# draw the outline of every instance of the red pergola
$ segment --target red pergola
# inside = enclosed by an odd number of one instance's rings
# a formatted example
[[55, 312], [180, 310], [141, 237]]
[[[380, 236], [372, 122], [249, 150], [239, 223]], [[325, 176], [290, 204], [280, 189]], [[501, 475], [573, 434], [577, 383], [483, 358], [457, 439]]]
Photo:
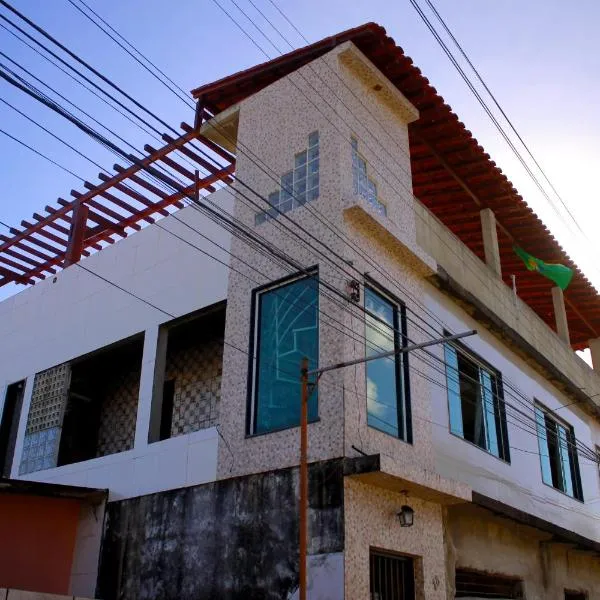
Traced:
[[345, 42], [352, 41], [419, 111], [420, 118], [409, 125], [410, 155], [414, 194], [422, 202], [479, 257], [484, 260], [480, 213], [481, 208], [491, 208], [497, 219], [502, 270], [506, 285], [511, 285], [510, 274], [516, 274], [519, 295], [550, 327], [555, 328], [551, 291], [552, 283], [535, 272], [529, 272], [512, 250], [515, 243], [542, 260], [565, 264], [574, 269], [575, 274], [565, 296], [572, 347], [577, 350], [587, 347], [589, 339], [600, 337], [600, 296], [505, 176], [411, 60], [386, 32], [384, 28], [374, 23], [368, 23], [194, 90], [193, 95], [213, 113], [220, 112]]
[[[227, 151], [199, 134], [198, 130], [183, 122], [181, 135], [176, 138], [163, 134], [165, 145], [158, 149], [145, 145], [146, 154], [141, 158], [131, 156], [132, 166], [114, 165], [115, 175], [99, 174], [100, 184], [84, 183], [84, 191], [71, 190], [72, 200], [58, 199], [55, 206], [46, 206], [42, 214], [34, 213], [31, 220], [21, 222], [21, 229], [11, 228], [11, 237], [0, 235], [0, 286], [10, 283], [33, 284], [82, 258], [142, 228], [140, 222], [153, 223], [158, 216], [167, 216], [171, 207], [182, 208], [185, 196], [194, 196], [202, 190], [208, 193], [214, 191], [216, 182], [231, 183], [236, 159]], [[148, 169], [160, 174], [160, 180], [172, 186], [167, 192], [141, 176]], [[188, 160], [187, 166], [182, 165], [182, 155]], [[196, 170], [203, 173], [196, 178]]]

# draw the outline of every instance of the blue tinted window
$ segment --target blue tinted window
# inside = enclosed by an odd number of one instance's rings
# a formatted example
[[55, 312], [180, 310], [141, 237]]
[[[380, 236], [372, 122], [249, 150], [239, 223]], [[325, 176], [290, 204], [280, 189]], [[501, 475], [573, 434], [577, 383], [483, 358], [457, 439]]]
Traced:
[[[375, 359], [366, 363], [367, 395], [367, 423], [371, 426], [399, 438], [406, 440], [408, 427], [403, 385], [403, 355], [399, 355]], [[394, 304], [370, 288], [365, 288], [365, 307], [368, 312], [366, 316], [366, 356], [370, 357], [401, 348], [402, 344], [398, 333], [399, 323], [398, 307]]]
[[506, 461], [510, 460], [505, 408], [502, 393], [501, 375], [462, 350], [460, 346], [452, 344], [445, 344], [444, 349], [447, 382], [450, 428], [451, 432], [477, 445], [488, 452]]
[[[315, 276], [301, 279], [258, 294], [255, 340], [256, 356], [254, 378], [254, 433], [262, 433], [298, 425], [300, 421], [300, 408], [301, 394], [300, 377], [301, 359], [306, 356], [309, 360], [309, 369], [315, 369], [318, 365], [318, 282]], [[315, 420], [318, 415], [317, 389], [309, 397], [308, 412], [309, 420]]]

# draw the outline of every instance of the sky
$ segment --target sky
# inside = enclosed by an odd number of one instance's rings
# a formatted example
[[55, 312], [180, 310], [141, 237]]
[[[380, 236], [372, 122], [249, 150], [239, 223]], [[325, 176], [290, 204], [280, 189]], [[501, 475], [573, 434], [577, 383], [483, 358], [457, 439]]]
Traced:
[[[600, 6], [595, 0], [580, 0], [576, 3], [554, 0], [434, 0], [435, 4], [578, 222], [573, 224], [564, 211], [560, 219], [530, 179], [407, 0], [295, 0], [274, 0], [310, 42], [371, 20], [380, 23], [412, 59], [592, 281], [600, 289], [600, 241], [596, 232], [600, 215], [595, 175], [600, 163], [600, 119], [596, 101], [600, 94], [600, 39], [597, 35]], [[232, 0], [86, 0], [88, 4], [186, 91], [266, 60], [265, 56], [216, 5], [219, 1], [273, 57], [277, 52], [237, 9]], [[14, 6], [176, 128], [182, 120], [193, 124], [193, 111], [158, 82], [90, 22], [67, 0], [13, 0]], [[0, 97], [72, 144], [82, 155], [76, 154], [0, 101], [0, 127], [93, 183], [100, 169], [91, 160], [110, 170], [116, 158], [63, 119], [0, 80]], [[77, 179], [0, 134], [0, 220], [14, 226], [59, 198], [70, 199], [70, 190], [83, 188]], [[0, 51], [22, 65], [135, 146], [158, 143], [0, 28]], [[277, 12], [270, 0], [252, 0], [271, 20], [295, 48], [305, 43]], [[235, 0], [282, 50], [291, 48], [262, 18], [248, 0]], [[0, 299], [22, 288], [0, 287]], [[5, 56], [0, 56], [0, 63], [16, 69]], [[15, 18], [3, 7], [0, 13]]]

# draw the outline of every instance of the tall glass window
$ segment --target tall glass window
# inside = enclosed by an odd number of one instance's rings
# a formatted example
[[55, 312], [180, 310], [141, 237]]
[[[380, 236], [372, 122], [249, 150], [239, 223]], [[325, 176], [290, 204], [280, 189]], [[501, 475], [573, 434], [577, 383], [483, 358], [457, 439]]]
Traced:
[[[319, 348], [318, 331], [318, 279], [314, 275], [256, 293], [255, 306], [254, 348], [252, 388], [253, 410], [251, 428], [252, 433], [263, 433], [299, 425], [301, 397], [300, 370], [302, 357], [309, 358], [309, 369], [317, 369]], [[315, 420], [318, 415], [317, 389], [309, 397], [308, 410], [309, 420]]]
[[[410, 410], [406, 390], [406, 358], [402, 353], [390, 357], [375, 359], [366, 363], [367, 397], [367, 422], [370, 426], [411, 443]], [[371, 357], [381, 353], [400, 349], [404, 343], [405, 336], [398, 333], [405, 330], [404, 309], [370, 287], [365, 287], [366, 329], [366, 356]]]
[[583, 500], [576, 445], [573, 429], [555, 419], [540, 405], [536, 405], [535, 412], [542, 477], [545, 483], [579, 500]]
[[496, 371], [457, 345], [447, 343], [444, 347], [449, 407], [450, 427], [451, 432], [478, 446], [490, 453], [508, 462], [510, 460], [505, 407], [502, 395], [502, 385], [500, 373]]

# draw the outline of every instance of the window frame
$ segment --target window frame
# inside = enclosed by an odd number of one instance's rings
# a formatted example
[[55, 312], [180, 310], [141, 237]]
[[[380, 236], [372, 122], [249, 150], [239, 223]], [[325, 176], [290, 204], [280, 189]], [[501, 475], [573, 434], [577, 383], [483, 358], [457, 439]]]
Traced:
[[[578, 453], [576, 445], [576, 439], [574, 427], [567, 422], [546, 406], [534, 398], [534, 418], [536, 425], [536, 436], [538, 443], [539, 460], [541, 480], [544, 485], [578, 502], [585, 503], [582, 484]], [[566, 490], [567, 484], [564, 478], [565, 474], [562, 468], [562, 460], [560, 460], [561, 472], [563, 476], [563, 489], [545, 481], [544, 475], [542, 450], [540, 446], [540, 440], [538, 416], [538, 409], [544, 416], [544, 423], [546, 439], [546, 445], [548, 445], [548, 431], [546, 418], [551, 421], [556, 425], [563, 428], [575, 443], [573, 449], [567, 448], [571, 478], [571, 486], [573, 490], [573, 495]], [[557, 441], [559, 444], [560, 436], [557, 428]], [[551, 459], [550, 454], [547, 459]]]
[[[450, 434], [479, 449], [492, 457], [501, 461], [506, 464], [511, 464], [510, 443], [508, 432], [508, 425], [502, 373], [484, 359], [457, 340], [443, 343], [444, 360], [446, 380], [448, 417], [448, 424]], [[477, 443], [464, 437], [464, 428], [462, 435], [453, 430], [452, 425], [450, 389], [448, 385], [450, 366], [446, 358], [447, 346], [453, 347], [457, 355], [457, 366], [459, 353], [477, 367], [480, 375], [482, 369], [495, 379], [496, 385], [496, 392], [494, 396], [494, 420], [499, 451], [497, 455], [492, 452], [490, 448], [481, 446]], [[452, 335], [449, 331], [443, 330], [444, 337]], [[460, 386], [460, 369], [456, 369], [459, 375], [458, 385]], [[460, 395], [461, 405], [461, 419], [462, 417], [462, 398]], [[485, 414], [485, 405], [482, 410]]]
[[[400, 435], [401, 414], [403, 416], [404, 426], [404, 437], [394, 435], [378, 427], [368, 423], [367, 370], [368, 363], [365, 364], [365, 391], [367, 422], [368, 426], [394, 438], [409, 444], [413, 443], [412, 411], [411, 406], [409, 357], [407, 353], [395, 354], [396, 394], [396, 412], [398, 420], [397, 427]], [[364, 325], [365, 329], [365, 357], [367, 353], [367, 323], [366, 294], [368, 289], [393, 306], [394, 349], [398, 351], [408, 345], [407, 328], [407, 313], [405, 303], [397, 297], [389, 292], [371, 278], [365, 275], [365, 282], [363, 288], [363, 307], [365, 311]]]
[[[319, 272], [318, 265], [309, 267], [306, 271], [293, 273], [284, 277], [267, 283], [252, 290], [250, 313], [250, 321], [246, 403], [246, 437], [254, 437], [300, 427], [300, 423], [272, 429], [268, 431], [256, 431], [256, 417], [258, 410], [258, 397], [256, 393], [258, 389], [259, 363], [260, 327], [259, 327], [262, 311], [260, 296], [270, 291], [275, 290], [304, 279], [315, 279], [317, 287], [317, 355], [319, 359], [320, 349], [320, 309], [319, 305], [320, 291]], [[317, 400], [317, 419], [309, 419], [309, 423], [318, 421], [318, 398]]]

